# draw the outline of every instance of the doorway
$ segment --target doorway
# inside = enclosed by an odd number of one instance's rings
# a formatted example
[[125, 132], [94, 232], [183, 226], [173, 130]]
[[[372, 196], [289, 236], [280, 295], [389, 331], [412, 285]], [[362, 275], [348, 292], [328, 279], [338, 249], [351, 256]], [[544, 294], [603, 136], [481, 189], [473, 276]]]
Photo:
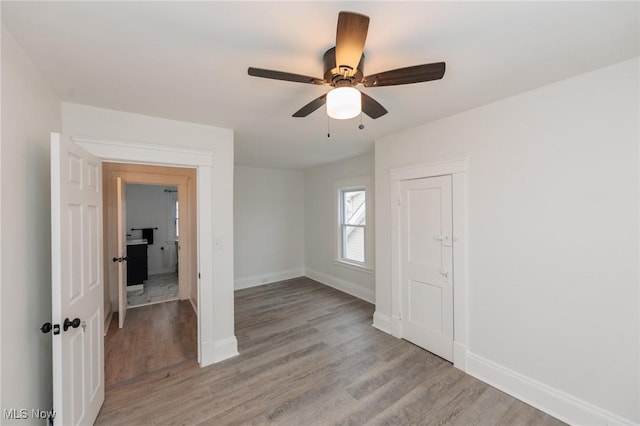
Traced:
[[[451, 338], [446, 337], [446, 358], [461, 370], [466, 371], [467, 353], [468, 307], [467, 262], [467, 160], [463, 158], [400, 167], [389, 170], [388, 203], [391, 218], [391, 300], [390, 331], [395, 337], [413, 339], [408, 317], [416, 312], [415, 321], [424, 325], [431, 323], [431, 328], [440, 328], [441, 334], [446, 330], [445, 336], [451, 333]], [[414, 272], [428, 272], [411, 270], [426, 265], [410, 265], [409, 245], [426, 253], [436, 251], [435, 264], [438, 268], [431, 266], [430, 276], [423, 274], [415, 281], [433, 281], [431, 287], [414, 286], [415, 299], [410, 293], [408, 281]], [[439, 194], [440, 209], [430, 209], [441, 219], [447, 217], [446, 221], [436, 225], [437, 218], [425, 216], [419, 212], [434, 194]], [[433, 300], [438, 300], [434, 292], [443, 297], [439, 303], [444, 310], [435, 315], [436, 308], [425, 309], [429, 303], [419, 303], [421, 298], [425, 300], [431, 296]], [[407, 192], [412, 185], [416, 185], [415, 210], [406, 207]], [[437, 346], [438, 339], [423, 331], [413, 330], [419, 334], [421, 339], [428, 339]], [[407, 227], [410, 220], [419, 225], [421, 236], [417, 237]], [[426, 349], [438, 353], [438, 348]], [[451, 306], [450, 314], [445, 306]], [[443, 206], [450, 211], [443, 211]], [[433, 191], [427, 190], [433, 186]]]
[[[126, 258], [129, 247], [127, 239], [131, 242], [144, 243], [139, 245], [131, 244], [133, 250], [145, 245], [148, 251], [149, 242], [156, 244], [156, 236], [160, 237], [159, 229], [161, 224], [154, 221], [173, 221], [162, 211], [155, 219], [148, 215], [138, 213], [134, 204], [131, 216], [126, 205], [127, 198], [126, 189], [130, 187], [138, 196], [149, 189], [161, 193], [165, 203], [175, 198], [179, 211], [179, 220], [172, 225], [173, 233], [179, 235], [179, 242], [169, 241], [174, 247], [178, 278], [178, 299], [189, 301], [197, 313], [197, 259], [196, 174], [195, 169], [185, 168], [103, 162], [104, 250], [105, 313], [117, 311], [121, 329], [126, 320], [127, 300], [127, 275], [131, 275], [129, 271], [129, 262], [120, 262], [115, 260]], [[161, 268], [164, 262], [170, 270], [173, 257], [169, 253], [162, 258], [164, 250], [170, 252], [170, 246], [165, 239], [164, 245], [155, 245], [158, 249], [157, 267]], [[128, 215], [133, 220], [139, 220], [147, 225], [123, 227]], [[144, 275], [135, 279], [131, 284], [136, 285], [145, 282]], [[175, 192], [163, 192], [168, 188], [175, 188]], [[122, 273], [123, 266], [127, 269], [126, 273]], [[117, 238], [124, 233], [126, 238]], [[170, 229], [168, 222], [164, 228]], [[145, 257], [144, 253], [138, 257]]]
[[177, 186], [138, 184], [125, 184], [126, 210], [125, 220], [127, 269], [126, 303], [128, 308], [138, 307], [175, 300], [178, 300], [179, 276], [179, 248], [180, 244], [179, 221], [180, 212]]
[[[105, 312], [113, 312], [105, 327], [105, 383], [107, 387], [118, 385], [154, 372], [186, 362], [197, 362], [197, 282], [196, 169], [103, 162], [103, 216], [105, 292]], [[163, 290], [171, 290], [170, 294], [158, 294]]]
[[[74, 137], [73, 141], [79, 146], [103, 161], [112, 162], [162, 165], [168, 169], [181, 168], [191, 168], [197, 177], [197, 191], [193, 199], [197, 209], [197, 235], [196, 248], [192, 261], [196, 263], [197, 279], [196, 289], [192, 289], [190, 302], [194, 302], [197, 315], [198, 364], [203, 367], [238, 355], [237, 339], [234, 334], [233, 291], [233, 157], [232, 132], [222, 132], [211, 137], [211, 148], [194, 150], [175, 144], [159, 145], [80, 137]], [[105, 321], [110, 313], [110, 300], [105, 299]], [[155, 135], [161, 135], [162, 131], [151, 129]], [[105, 281], [102, 286], [111, 284]]]

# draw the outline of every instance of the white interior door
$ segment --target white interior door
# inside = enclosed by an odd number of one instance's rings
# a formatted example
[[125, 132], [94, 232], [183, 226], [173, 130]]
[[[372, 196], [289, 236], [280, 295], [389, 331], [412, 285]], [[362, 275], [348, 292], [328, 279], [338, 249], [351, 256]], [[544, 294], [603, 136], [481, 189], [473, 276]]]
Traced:
[[402, 313], [402, 337], [449, 361], [453, 360], [453, 345], [452, 224], [452, 196], [450, 176], [442, 176], [400, 182], [400, 240], [401, 260], [400, 264]]
[[123, 328], [126, 316], [127, 304], [127, 257], [126, 234], [126, 189], [121, 177], [116, 177], [116, 199], [117, 221], [117, 235], [118, 251], [116, 259], [118, 263], [118, 288], [119, 312], [118, 316], [119, 320], [119, 328]]
[[104, 400], [103, 295], [101, 161], [74, 144], [68, 137], [51, 133], [51, 205], [52, 227], [52, 273], [53, 365], [53, 390], [55, 417], [54, 422], [58, 425], [93, 424]]

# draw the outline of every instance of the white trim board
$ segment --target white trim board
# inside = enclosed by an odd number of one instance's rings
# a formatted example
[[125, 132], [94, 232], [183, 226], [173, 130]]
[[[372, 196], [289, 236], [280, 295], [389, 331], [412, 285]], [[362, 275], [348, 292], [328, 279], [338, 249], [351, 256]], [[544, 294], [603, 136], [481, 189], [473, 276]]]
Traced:
[[197, 168], [197, 268], [199, 275], [197, 290], [198, 296], [197, 324], [198, 328], [198, 361], [201, 367], [237, 355], [237, 341], [234, 335], [225, 336], [216, 329], [217, 324], [223, 324], [230, 321], [233, 325], [233, 310], [214, 309], [214, 292], [228, 291], [233, 301], [233, 289], [231, 284], [216, 283], [211, 260], [214, 256], [213, 213], [212, 195], [213, 189], [213, 152], [187, 149], [180, 147], [171, 147], [83, 137], [73, 137], [73, 141], [91, 153], [106, 161]]
[[375, 304], [375, 297], [374, 290], [361, 287], [342, 279], [331, 276], [312, 269], [306, 268], [305, 272], [305, 276], [311, 279], [338, 290], [373, 304]]
[[391, 318], [387, 315], [377, 311], [373, 315], [373, 321], [372, 326], [388, 334], [392, 334], [391, 331]]
[[199, 166], [213, 166], [213, 152], [156, 145], [144, 144], [129, 142], [117, 141], [106, 139], [79, 137], [73, 137], [72, 140], [82, 147], [100, 158], [115, 162], [143, 164], [186, 166], [196, 167]]
[[272, 272], [270, 273], [252, 276], [235, 280], [235, 290], [244, 289], [268, 284], [300, 277], [304, 276], [304, 268], [297, 268], [289, 270]]
[[466, 361], [467, 373], [496, 388], [567, 423], [577, 425], [633, 425], [637, 423], [619, 416], [573, 396], [500, 365], [473, 353], [467, 352]]

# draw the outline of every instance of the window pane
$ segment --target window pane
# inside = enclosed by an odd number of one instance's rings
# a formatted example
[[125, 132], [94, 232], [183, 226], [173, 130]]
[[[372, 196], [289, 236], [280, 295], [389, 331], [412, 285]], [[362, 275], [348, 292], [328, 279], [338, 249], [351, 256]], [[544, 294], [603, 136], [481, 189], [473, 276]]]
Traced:
[[365, 225], [365, 190], [359, 190], [357, 191], [344, 191], [342, 194], [342, 206], [343, 210], [342, 215], [344, 224], [353, 225]]
[[365, 250], [364, 227], [348, 226], [344, 226], [344, 258], [347, 260], [351, 260], [364, 263], [365, 259]]
[[179, 236], [179, 204], [177, 200], [175, 202], [175, 232], [177, 239]]

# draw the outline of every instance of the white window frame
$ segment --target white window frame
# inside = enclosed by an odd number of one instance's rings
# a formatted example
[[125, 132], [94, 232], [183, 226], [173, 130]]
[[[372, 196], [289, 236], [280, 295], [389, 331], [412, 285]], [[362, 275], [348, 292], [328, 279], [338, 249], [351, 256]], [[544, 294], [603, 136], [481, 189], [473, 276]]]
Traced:
[[[372, 180], [370, 176], [363, 176], [354, 178], [339, 180], [334, 183], [335, 194], [335, 203], [334, 207], [335, 217], [335, 253], [334, 262], [338, 265], [362, 271], [372, 272], [372, 266], [374, 257], [373, 248], [373, 240], [371, 234], [373, 228], [372, 211], [374, 205], [373, 201]], [[344, 192], [365, 190], [365, 214], [364, 237], [365, 241], [364, 254], [364, 262], [362, 262], [343, 258], [344, 246], [344, 236], [342, 198]]]

